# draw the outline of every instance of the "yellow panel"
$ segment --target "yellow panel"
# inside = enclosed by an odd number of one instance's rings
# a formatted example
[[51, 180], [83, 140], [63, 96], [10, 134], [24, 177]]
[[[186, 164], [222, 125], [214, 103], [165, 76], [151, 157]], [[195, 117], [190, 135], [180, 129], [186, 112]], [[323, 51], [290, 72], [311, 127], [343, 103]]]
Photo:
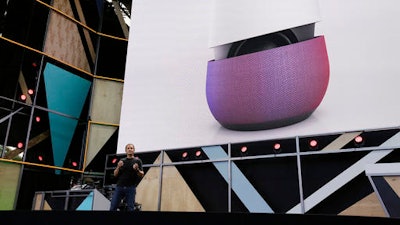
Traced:
[[45, 193], [35, 193], [34, 199], [34, 203], [33, 210], [42, 210], [51, 211], [52, 209], [48, 202], [45, 199]]
[[91, 120], [95, 122], [99, 122], [115, 124], [119, 124], [120, 118], [120, 113], [122, 101], [123, 84], [122, 82], [105, 80], [99, 79], [95, 79], [93, 86], [93, 94], [91, 114]]
[[[196, 197], [179, 172], [175, 166], [166, 166], [163, 170], [162, 188], [161, 207], [161, 211], [176, 211], [199, 212], [206, 212]], [[164, 162], [171, 162], [165, 153]]]
[[100, 150], [113, 134], [114, 134], [118, 127], [112, 126], [102, 125], [90, 123], [90, 128], [88, 141], [88, 145], [86, 155], [85, 167], [91, 162]]
[[45, 202], [42, 210], [52, 210], [52, 209], [48, 202], [46, 200]]
[[34, 205], [33, 208], [33, 210], [41, 210], [41, 205], [44, 200], [44, 198], [45, 194], [43, 193], [35, 193], [33, 205]]
[[345, 133], [341, 135], [335, 140], [333, 141], [323, 149], [321, 150], [339, 150], [344, 146], [354, 139], [357, 136], [361, 134], [361, 132], [352, 132], [350, 133]]
[[400, 176], [389, 176], [385, 177], [385, 179], [386, 181], [397, 195], [399, 198], [400, 196]]
[[381, 217], [386, 217], [386, 215], [383, 208], [376, 194], [375, 193], [371, 193], [371, 194], [362, 199], [343, 211], [338, 215], [355, 216], [362, 216]]
[[19, 177], [20, 175], [21, 165], [19, 164], [7, 162], [0, 162], [0, 210], [13, 210], [15, 200]]
[[[146, 173], [145, 175], [137, 187], [136, 202], [140, 203], [142, 206], [141, 210], [146, 211], [158, 211], [158, 205], [159, 187], [160, 189], [159, 182], [160, 168], [158, 167], [151, 167]], [[154, 163], [155, 164], [159, 164], [160, 162], [159, 156]]]
[[[198, 200], [180, 174], [174, 166], [165, 166], [163, 169], [162, 192], [161, 201], [161, 207], [160, 211], [176, 211], [199, 212], [203, 212], [205, 211]], [[142, 204], [142, 211], [158, 211], [159, 188], [159, 179], [160, 167], [151, 167], [146, 173], [142, 180], [139, 184], [137, 188], [136, 202]], [[165, 163], [171, 162], [165, 153], [164, 158]], [[160, 161], [159, 156], [153, 164], [159, 164]]]

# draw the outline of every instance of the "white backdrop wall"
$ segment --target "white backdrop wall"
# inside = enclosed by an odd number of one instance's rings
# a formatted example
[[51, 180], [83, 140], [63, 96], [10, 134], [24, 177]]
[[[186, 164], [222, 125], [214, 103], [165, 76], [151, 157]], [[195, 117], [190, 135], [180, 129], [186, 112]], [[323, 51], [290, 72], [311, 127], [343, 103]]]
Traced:
[[130, 35], [129, 39], [117, 153], [123, 153], [125, 144], [134, 143], [138, 152], [261, 140], [307, 135], [385, 128], [400, 125], [400, 105], [398, 100], [400, 79], [400, 32], [399, 28], [400, 14], [400, 1], [394, 0], [319, 0], [320, 16], [321, 20], [316, 25], [316, 34], [325, 36], [330, 65], [330, 80], [325, 97], [315, 112], [308, 118], [296, 124], [274, 129], [255, 131], [235, 131], [224, 128], [214, 119], [208, 107], [205, 93], [207, 62], [215, 57], [208, 45], [213, 6], [211, 0], [134, 0]]

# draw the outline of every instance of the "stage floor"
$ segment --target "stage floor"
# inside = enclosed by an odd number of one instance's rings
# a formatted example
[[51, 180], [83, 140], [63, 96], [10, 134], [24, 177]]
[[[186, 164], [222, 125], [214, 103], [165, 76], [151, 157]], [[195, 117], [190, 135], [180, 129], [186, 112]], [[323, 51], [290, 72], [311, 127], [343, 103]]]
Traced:
[[117, 224], [120, 225], [129, 224], [164, 225], [162, 224], [181, 225], [199, 225], [210, 224], [255, 225], [259, 224], [278, 225], [304, 224], [311, 225], [336, 224], [340, 225], [345, 224], [355, 224], [359, 225], [364, 224], [373, 225], [400, 224], [400, 218], [365, 217], [349, 216], [315, 215], [291, 214], [276, 214], [254, 213], [209, 213], [187, 212], [131, 212], [89, 211], [0, 211], [0, 219], [2, 224], [12, 225], [15, 224], [71, 225]]

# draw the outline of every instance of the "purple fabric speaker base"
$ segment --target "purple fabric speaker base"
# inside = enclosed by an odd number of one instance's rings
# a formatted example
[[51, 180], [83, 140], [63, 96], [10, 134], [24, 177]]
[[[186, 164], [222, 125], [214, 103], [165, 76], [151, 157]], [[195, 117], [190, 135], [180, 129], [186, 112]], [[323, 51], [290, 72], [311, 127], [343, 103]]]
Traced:
[[253, 131], [271, 129], [277, 128], [294, 124], [304, 120], [308, 118], [315, 111], [313, 110], [312, 112], [306, 113], [302, 115], [295, 116], [291, 118], [287, 118], [280, 120], [271, 121], [267, 121], [263, 123], [247, 124], [231, 124], [225, 123], [227, 124], [220, 124], [224, 127], [231, 130], [246, 131]]
[[208, 62], [206, 85], [206, 94], [208, 105], [213, 116], [223, 127], [234, 130], [258, 130], [276, 128], [296, 123], [305, 119], [313, 113], [321, 102], [327, 89], [329, 78], [329, 65], [324, 36], [320, 36], [309, 40], [277, 48], [220, 60]]

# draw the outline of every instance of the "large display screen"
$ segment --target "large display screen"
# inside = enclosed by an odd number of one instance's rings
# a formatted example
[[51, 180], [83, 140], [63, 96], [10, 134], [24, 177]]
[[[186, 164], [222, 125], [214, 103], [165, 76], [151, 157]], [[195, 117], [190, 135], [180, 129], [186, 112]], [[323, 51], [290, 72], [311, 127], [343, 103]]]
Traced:
[[[400, 2], [395, 0], [380, 1], [376, 0], [319, 0], [320, 21], [315, 24], [315, 36], [323, 35], [325, 39], [330, 71], [329, 82], [324, 98], [313, 113], [305, 119], [293, 124], [276, 128], [247, 131], [234, 130], [223, 127], [214, 117], [210, 111], [206, 95], [207, 63], [214, 58], [214, 51], [209, 47], [210, 27], [213, 22], [213, 0], [134, 0], [132, 10], [132, 21], [128, 47], [127, 61], [118, 140], [118, 153], [123, 153], [126, 143], [134, 143], [138, 152], [172, 149], [283, 138], [308, 135], [319, 135], [339, 132], [356, 131], [394, 127], [400, 124], [400, 109], [398, 87], [400, 83], [400, 31], [397, 27], [400, 20]], [[249, 91], [242, 90], [239, 85], [237, 91]], [[264, 23], [270, 21], [258, 21]]]

